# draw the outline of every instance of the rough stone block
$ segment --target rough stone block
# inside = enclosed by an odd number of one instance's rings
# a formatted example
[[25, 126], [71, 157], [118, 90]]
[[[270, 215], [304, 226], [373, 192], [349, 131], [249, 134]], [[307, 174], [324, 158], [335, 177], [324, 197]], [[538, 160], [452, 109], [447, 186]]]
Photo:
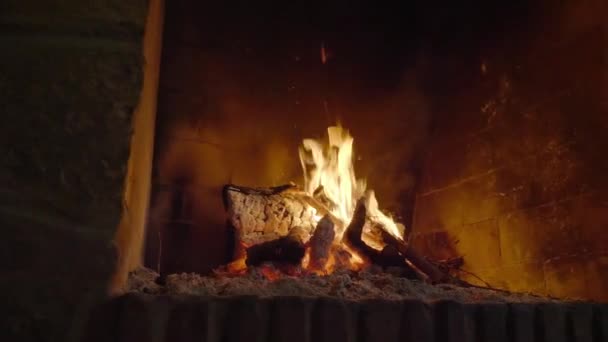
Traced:
[[566, 307], [560, 304], [548, 303], [537, 304], [536, 311], [536, 328], [537, 335], [542, 341], [563, 342], [567, 342], [568, 338], [566, 320]]
[[447, 231], [460, 228], [463, 223], [463, 201], [462, 203], [463, 193], [457, 188], [448, 188], [435, 191], [425, 194], [419, 195], [416, 199], [416, 205], [413, 225], [416, 232], [421, 233], [432, 231], [443, 230]]
[[593, 306], [589, 305], [589, 303], [573, 303], [568, 306], [567, 311], [567, 321], [570, 338], [570, 342], [593, 342], [594, 335], [593, 324]]
[[6, 201], [12, 206], [24, 206], [28, 212], [56, 215], [102, 229], [115, 229], [120, 215], [125, 172], [128, 158], [131, 134], [131, 115], [139, 99], [142, 74], [142, 56], [139, 44], [102, 42], [90, 39], [64, 38], [50, 39], [42, 37], [29, 40], [4, 35], [0, 40], [0, 44], [11, 47], [0, 54], [0, 110], [4, 114], [5, 120], [11, 123], [0, 136], [0, 152], [5, 156], [0, 163], [0, 175], [5, 193], [0, 198], [0, 203]]
[[358, 341], [369, 341], [367, 342], [380, 341], [395, 342], [400, 341], [401, 320], [402, 312], [402, 303], [398, 301], [376, 300], [368, 300], [370, 301], [361, 302], [358, 321]]
[[[228, 308], [222, 325], [223, 329], [222, 339], [219, 341], [234, 342], [261, 342], [268, 341], [269, 327], [269, 304], [268, 300], [262, 298], [250, 296], [244, 296], [224, 300], [224, 304]], [[235, 328], [235, 324], [238, 324], [238, 328]]]
[[464, 265], [465, 269], [475, 272], [477, 270], [500, 266], [502, 261], [501, 256], [500, 239], [497, 221], [493, 219], [488, 220], [465, 226], [456, 237], [458, 243], [456, 246], [459, 255], [463, 256], [465, 264]]
[[207, 308], [207, 330], [206, 341], [211, 342], [225, 341], [225, 329], [229, 326], [229, 322], [226, 321], [228, 312], [228, 307], [226, 304], [226, 299], [220, 298], [214, 298], [208, 299]]
[[456, 237], [446, 231], [434, 231], [427, 233], [416, 233], [412, 234], [411, 241], [412, 246], [426, 257], [432, 260], [444, 260], [450, 258], [460, 256], [457, 247], [458, 242]]
[[423, 193], [441, 189], [454, 183], [462, 178], [462, 169], [465, 165], [462, 161], [462, 156], [464, 152], [466, 138], [461, 137], [457, 139], [446, 137], [438, 137], [430, 141], [429, 152], [425, 161], [424, 178], [425, 182], [422, 185], [420, 191]]
[[588, 257], [575, 256], [570, 257], [557, 257], [548, 261], [544, 265], [545, 276], [547, 289], [547, 294], [560, 298], [566, 298], [581, 299], [588, 294], [588, 284], [585, 265], [588, 261]]
[[511, 341], [516, 342], [532, 342], [536, 341], [535, 328], [535, 320], [536, 314], [534, 305], [521, 303], [511, 303], [509, 306], [508, 328]]
[[496, 149], [496, 128], [491, 128], [478, 132], [470, 136], [465, 143], [464, 153], [460, 156], [461, 170], [461, 177], [464, 179], [484, 174], [501, 166], [502, 166], [499, 153]]
[[500, 217], [498, 222], [499, 228], [501, 255], [505, 263], [516, 263], [526, 261], [531, 261], [543, 259], [538, 250], [538, 245], [542, 238], [539, 232], [531, 222], [530, 213], [527, 211], [517, 211]]
[[29, 213], [8, 213], [4, 207], [0, 211], [0, 224], [3, 228], [0, 266], [3, 270], [3, 275], [0, 279], [0, 300], [9, 320], [0, 323], [0, 336], [7, 334], [11, 337], [3, 340], [26, 340], [30, 337], [36, 339], [35, 335], [44, 331], [44, 337], [53, 340], [63, 340], [80, 335], [88, 317], [89, 310], [104, 296], [109, 279], [114, 266], [115, 252], [110, 242], [110, 235], [88, 230], [80, 226], [64, 222], [52, 217], [42, 217]]
[[522, 261], [545, 260], [561, 255], [580, 254], [582, 245], [581, 229], [573, 218], [570, 209], [573, 199], [550, 204], [527, 210], [523, 210], [506, 215], [499, 220], [501, 249], [504, 261], [517, 262]]
[[[546, 294], [545, 285], [545, 281], [542, 262], [531, 262], [529, 263], [502, 264], [486, 269], [472, 270], [477, 277], [469, 275], [463, 275], [463, 279], [476, 285], [484, 286], [488, 283], [493, 287], [518, 292], [531, 293], [541, 295]], [[482, 282], [478, 279], [480, 278], [484, 281]]]
[[593, 329], [595, 341], [604, 341], [602, 342], [608, 341], [608, 304], [596, 304], [593, 308]]
[[402, 309], [403, 313], [402, 317], [401, 334], [401, 341], [409, 341], [430, 342], [434, 341], [438, 326], [435, 325], [435, 318], [433, 308], [433, 306], [421, 301], [409, 300], [403, 302]]
[[286, 297], [273, 300], [271, 310], [270, 337], [270, 341], [279, 342], [285, 341], [300, 342], [306, 342], [311, 341], [311, 313], [314, 303], [314, 299], [301, 297]]
[[606, 227], [608, 227], [608, 189], [604, 188], [598, 188], [596, 192], [590, 193], [573, 199], [572, 205], [570, 206], [572, 221], [576, 223], [580, 232], [580, 238], [582, 243], [581, 248], [581, 252], [585, 252], [584, 248], [591, 252], [601, 252], [605, 250], [605, 246], [608, 246], [608, 234], [606, 234]]
[[51, 0], [43, 2], [31, 1], [5, 0], [2, 5], [0, 13], [0, 27], [4, 28], [3, 32], [20, 32], [68, 34], [83, 34], [99, 36], [125, 37], [141, 39], [145, 23], [148, 5], [148, 0], [121, 1], [115, 0], [99, 2], [94, 0], [78, 1]]
[[492, 303], [484, 303], [479, 305], [476, 315], [477, 319], [477, 326], [478, 340], [482, 341], [503, 342], [508, 342], [507, 323], [508, 306], [504, 304]]
[[474, 307], [469, 305], [450, 301], [443, 301], [435, 304], [436, 333], [437, 333], [440, 341], [457, 342], [475, 342], [476, 330]]
[[83, 342], [101, 342], [118, 341], [118, 328], [120, 323], [119, 319], [121, 314], [122, 302], [122, 298], [114, 298], [95, 307], [91, 312], [84, 330], [81, 340]]
[[200, 298], [186, 297], [176, 299], [168, 319], [166, 334], [166, 341], [178, 341], [183, 342], [208, 341], [208, 301]]
[[136, 294], [129, 294], [122, 297], [122, 305], [119, 325], [118, 330], [118, 341], [125, 342], [161, 342], [165, 341], [167, 321], [170, 310], [170, 298], [166, 297], [159, 297]]
[[589, 299], [601, 302], [608, 302], [608, 291], [605, 290], [608, 283], [608, 256], [595, 254], [589, 258], [587, 263], [583, 266], [585, 269], [585, 275], [587, 282], [588, 299]]
[[356, 337], [357, 331], [356, 327], [357, 313], [357, 308], [350, 304], [339, 300], [329, 299], [320, 299], [316, 302], [312, 312], [312, 319], [311, 323], [312, 327], [312, 341], [326, 342], [335, 341], [339, 341], [352, 342], [356, 341]]

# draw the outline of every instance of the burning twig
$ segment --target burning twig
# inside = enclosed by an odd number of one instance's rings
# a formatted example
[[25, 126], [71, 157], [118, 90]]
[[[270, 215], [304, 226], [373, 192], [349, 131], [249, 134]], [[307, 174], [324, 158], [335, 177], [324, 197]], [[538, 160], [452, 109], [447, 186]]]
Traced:
[[357, 203], [353, 217], [350, 223], [347, 227], [344, 234], [343, 241], [347, 246], [359, 252], [364, 256], [371, 260], [377, 257], [378, 252], [374, 249], [368, 246], [361, 238], [366, 219], [366, 208], [363, 199], [360, 199]]
[[392, 266], [404, 268], [408, 271], [412, 269], [406, 263], [403, 257], [399, 254], [397, 250], [391, 246], [387, 246], [381, 251], [376, 250], [365, 243], [362, 239], [363, 228], [365, 225], [367, 217], [367, 212], [364, 197], [357, 202], [357, 203], [353, 218], [345, 231], [343, 238], [343, 243], [367, 259], [373, 264], [383, 267], [388, 267]]
[[418, 269], [426, 274], [429, 278], [430, 282], [435, 283], [440, 283], [449, 281], [450, 279], [449, 275], [443, 272], [419, 254], [412, 248], [406, 244], [406, 242], [393, 236], [383, 230], [383, 239], [388, 244], [396, 247], [400, 254], [410, 262]]

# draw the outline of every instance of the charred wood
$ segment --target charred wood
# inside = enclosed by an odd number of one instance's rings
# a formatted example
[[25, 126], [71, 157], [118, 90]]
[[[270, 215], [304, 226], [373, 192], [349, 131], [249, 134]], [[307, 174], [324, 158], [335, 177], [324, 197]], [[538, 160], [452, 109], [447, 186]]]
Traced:
[[367, 212], [363, 198], [357, 202], [357, 203], [353, 218], [345, 231], [343, 241], [346, 245], [359, 253], [359, 254], [368, 259], [369, 262], [375, 265], [383, 267], [398, 267], [406, 269], [411, 277], [416, 277], [415, 274], [407, 264], [395, 246], [388, 245], [381, 251], [376, 250], [365, 243], [362, 238], [363, 228], [365, 225], [367, 216]]
[[284, 237], [252, 246], [246, 249], [246, 256], [247, 254], [246, 262], [247, 266], [258, 266], [266, 262], [270, 262], [280, 264], [284, 264], [299, 265], [305, 253], [305, 245], [303, 241], [305, 233], [299, 228], [295, 228], [290, 231], [290, 234]]
[[451, 281], [451, 277], [427, 260], [404, 241], [384, 231], [383, 237], [386, 244], [395, 247], [403, 257], [404, 257], [414, 266], [428, 277], [431, 283], [442, 283]]
[[325, 215], [319, 222], [309, 242], [310, 250], [310, 260], [309, 267], [313, 270], [322, 270], [326, 266], [333, 241], [335, 237], [334, 225], [328, 215]]

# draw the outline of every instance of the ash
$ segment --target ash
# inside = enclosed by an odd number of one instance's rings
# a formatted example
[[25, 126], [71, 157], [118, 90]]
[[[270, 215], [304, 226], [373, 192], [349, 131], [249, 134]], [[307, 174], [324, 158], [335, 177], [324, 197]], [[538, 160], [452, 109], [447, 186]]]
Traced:
[[203, 276], [192, 273], [185, 273], [168, 275], [163, 285], [157, 284], [158, 274], [148, 269], [139, 269], [131, 273], [127, 291], [169, 295], [217, 296], [224, 297], [228, 296], [251, 295], [261, 297], [296, 296], [311, 297], [331, 297], [353, 301], [369, 299], [401, 300], [406, 299], [414, 299], [428, 301], [443, 300], [447, 299], [462, 302], [535, 302], [548, 301], [549, 299], [528, 294], [512, 293], [487, 289], [471, 288], [445, 284], [439, 285], [432, 285], [416, 280], [407, 279], [377, 270], [371, 269], [357, 272], [349, 271], [336, 271], [330, 275], [320, 276], [313, 274], [306, 274], [295, 276], [281, 275], [278, 279], [270, 280], [256, 267], [241, 275], [221, 275]]

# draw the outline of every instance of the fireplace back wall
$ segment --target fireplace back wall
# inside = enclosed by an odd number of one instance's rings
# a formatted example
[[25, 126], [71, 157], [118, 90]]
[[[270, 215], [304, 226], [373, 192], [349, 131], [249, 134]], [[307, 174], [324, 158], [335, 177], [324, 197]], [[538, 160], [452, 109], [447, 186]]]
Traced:
[[[601, 155], [606, 125], [606, 47], [605, 6], [600, 0], [560, 4], [537, 1], [497, 6], [480, 4], [473, 9], [449, 4], [442, 13], [416, 2], [407, 13], [397, 8], [376, 9], [356, 3], [346, 9], [338, 4], [293, 5], [280, 9], [259, 4], [230, 8], [181, 0], [167, 4], [160, 89], [153, 191], [148, 232], [146, 264], [163, 272], [207, 272], [231, 259], [220, 190], [226, 182], [252, 186], [272, 186], [302, 179], [296, 148], [303, 137], [322, 137], [325, 128], [338, 120], [355, 135], [356, 170], [378, 193], [381, 206], [398, 215], [412, 233], [412, 242], [431, 258], [442, 259], [462, 254], [465, 259], [464, 269], [503, 289], [605, 300], [605, 254], [606, 236], [605, 159]], [[329, 58], [322, 63], [321, 47]]]
[[[167, 272], [192, 271], [204, 273], [230, 260], [224, 210], [221, 200], [221, 187], [228, 183], [250, 186], [276, 186], [292, 181], [302, 183], [298, 147], [303, 138], [324, 137], [326, 128], [339, 122], [351, 131], [355, 139], [357, 177], [365, 177], [376, 192], [383, 207], [400, 216], [409, 227], [412, 215], [417, 151], [426, 137], [430, 118], [426, 96], [420, 92], [418, 84], [425, 70], [418, 48], [419, 43], [413, 13], [409, 21], [397, 16], [387, 18], [385, 9], [376, 14], [365, 15], [365, 7], [359, 3], [345, 13], [343, 6], [311, 3], [279, 10], [259, 4], [230, 8], [226, 5], [205, 5], [183, 0], [167, 4], [159, 99], [154, 189], [148, 238], [147, 264], [155, 268], [160, 264]], [[323, 46], [329, 59], [324, 65], [321, 56]], [[309, 21], [309, 15], [318, 19], [314, 22]], [[159, 251], [159, 235], [163, 241]], [[404, 38], [411, 43], [402, 44]]]
[[[416, 247], [436, 260], [464, 254], [465, 269], [496, 287], [517, 291], [529, 291], [553, 296], [608, 300], [608, 164], [606, 160], [608, 119], [608, 9], [604, 1], [570, 1], [554, 8], [538, 21], [539, 29], [506, 39], [497, 48], [486, 51], [476, 59], [458, 60], [449, 54], [445, 59], [480, 77], [468, 87], [451, 87], [441, 101], [435, 101], [435, 126], [429, 144], [416, 199], [413, 242]], [[480, 283], [474, 276], [465, 275], [467, 280]]]

